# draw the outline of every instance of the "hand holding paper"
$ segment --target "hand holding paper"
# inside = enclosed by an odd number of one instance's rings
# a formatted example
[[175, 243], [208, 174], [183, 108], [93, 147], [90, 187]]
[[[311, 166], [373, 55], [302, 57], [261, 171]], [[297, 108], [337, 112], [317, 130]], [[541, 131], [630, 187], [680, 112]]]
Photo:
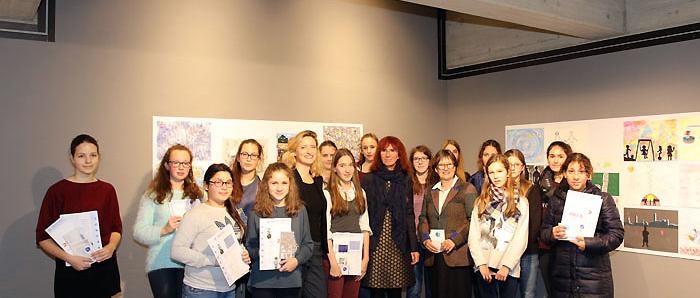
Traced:
[[567, 193], [566, 200], [560, 225], [565, 227], [566, 235], [564, 238], [554, 237], [560, 240], [576, 240], [578, 236], [587, 237], [594, 237], [602, 202], [601, 196], [569, 190]]

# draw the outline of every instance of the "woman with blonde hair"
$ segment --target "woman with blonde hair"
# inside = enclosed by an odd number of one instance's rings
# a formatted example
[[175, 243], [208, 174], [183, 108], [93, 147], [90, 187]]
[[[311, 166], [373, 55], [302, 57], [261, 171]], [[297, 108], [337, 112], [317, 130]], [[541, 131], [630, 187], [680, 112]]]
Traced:
[[328, 255], [326, 217], [326, 201], [323, 191], [323, 179], [316, 170], [316, 164], [318, 160], [318, 142], [316, 133], [309, 130], [303, 130], [289, 140], [287, 150], [282, 157], [283, 162], [292, 169], [295, 184], [298, 188], [298, 195], [305, 206], [308, 214], [310, 233], [314, 243], [313, 255], [302, 267], [302, 276], [303, 280], [302, 291], [302, 296], [312, 298], [326, 298], [327, 294], [326, 276], [324, 273], [322, 261]]
[[527, 200], [512, 180], [510, 164], [504, 155], [498, 154], [493, 156], [486, 162], [485, 167], [488, 179], [483, 183], [484, 187], [476, 202], [472, 213], [468, 241], [469, 249], [473, 258], [479, 290], [481, 297], [516, 297], [518, 280], [520, 276], [520, 258], [525, 250], [528, 242], [528, 234], [529, 212]]

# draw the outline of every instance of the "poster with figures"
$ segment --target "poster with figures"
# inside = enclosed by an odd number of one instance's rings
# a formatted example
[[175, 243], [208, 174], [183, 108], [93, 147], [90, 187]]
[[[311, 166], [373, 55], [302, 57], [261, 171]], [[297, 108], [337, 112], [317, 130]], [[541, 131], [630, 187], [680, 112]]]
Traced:
[[506, 150], [514, 148], [522, 150], [525, 155], [529, 177], [535, 179], [547, 164], [546, 149], [551, 142], [560, 141], [569, 144], [575, 152], [583, 153], [591, 159], [594, 170], [590, 178], [593, 184], [613, 196], [626, 231], [624, 242], [618, 249], [631, 252], [700, 260], [700, 138], [700, 112], [573, 121], [509, 125], [505, 127]]
[[328, 140], [335, 142], [340, 149], [346, 147], [358, 155], [360, 139], [363, 133], [363, 126], [358, 124], [282, 121], [227, 119], [171, 117], [154, 116], [152, 120], [153, 141], [152, 146], [152, 158], [154, 173], [163, 155], [169, 147], [175, 144], [181, 144], [187, 146], [193, 153], [193, 160], [192, 167], [196, 180], [200, 185], [205, 170], [211, 163], [224, 163], [230, 165], [235, 161], [238, 148], [242, 141], [249, 139], [255, 139], [263, 146], [263, 152], [258, 170], [259, 176], [270, 163], [276, 162], [287, 147], [288, 140], [299, 132], [305, 130], [310, 130], [316, 132], [319, 143]]

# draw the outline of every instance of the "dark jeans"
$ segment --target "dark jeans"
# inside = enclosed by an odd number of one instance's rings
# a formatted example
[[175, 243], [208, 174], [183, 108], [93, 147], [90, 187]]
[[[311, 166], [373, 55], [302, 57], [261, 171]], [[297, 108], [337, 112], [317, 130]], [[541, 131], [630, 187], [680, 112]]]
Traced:
[[251, 288], [251, 293], [253, 298], [297, 298], [300, 292], [300, 288]]
[[421, 294], [424, 288], [425, 298], [431, 298], [430, 282], [430, 277], [425, 271], [424, 263], [426, 255], [426, 251], [421, 244], [418, 246], [420, 255], [419, 261], [413, 268], [414, 273], [416, 278], [414, 285], [407, 288], [406, 298], [421, 298]]
[[[518, 279], [508, 275], [505, 281], [497, 281], [493, 276], [490, 283], [488, 283], [484, 280], [479, 271], [476, 271], [475, 274], [477, 276], [479, 291], [479, 297], [488, 298], [499, 298], [515, 298], [518, 292]], [[493, 273], [496, 273], [496, 270], [490, 268]]]
[[184, 268], [162, 268], [164, 269], [159, 269], [148, 272], [148, 277], [150, 285], [154, 298], [178, 298], [182, 297], [182, 287], [184, 275]]

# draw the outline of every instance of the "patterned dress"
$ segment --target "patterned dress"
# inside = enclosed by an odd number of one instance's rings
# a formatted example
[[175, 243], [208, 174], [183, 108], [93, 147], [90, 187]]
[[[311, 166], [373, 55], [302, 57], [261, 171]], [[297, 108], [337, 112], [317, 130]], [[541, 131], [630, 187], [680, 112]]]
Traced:
[[363, 280], [363, 285], [372, 288], [400, 288], [413, 285], [415, 280], [411, 264], [411, 255], [402, 253], [396, 245], [392, 238], [391, 219], [391, 213], [387, 208], [384, 218], [382, 231], [377, 244], [377, 247], [370, 256], [367, 275]]

